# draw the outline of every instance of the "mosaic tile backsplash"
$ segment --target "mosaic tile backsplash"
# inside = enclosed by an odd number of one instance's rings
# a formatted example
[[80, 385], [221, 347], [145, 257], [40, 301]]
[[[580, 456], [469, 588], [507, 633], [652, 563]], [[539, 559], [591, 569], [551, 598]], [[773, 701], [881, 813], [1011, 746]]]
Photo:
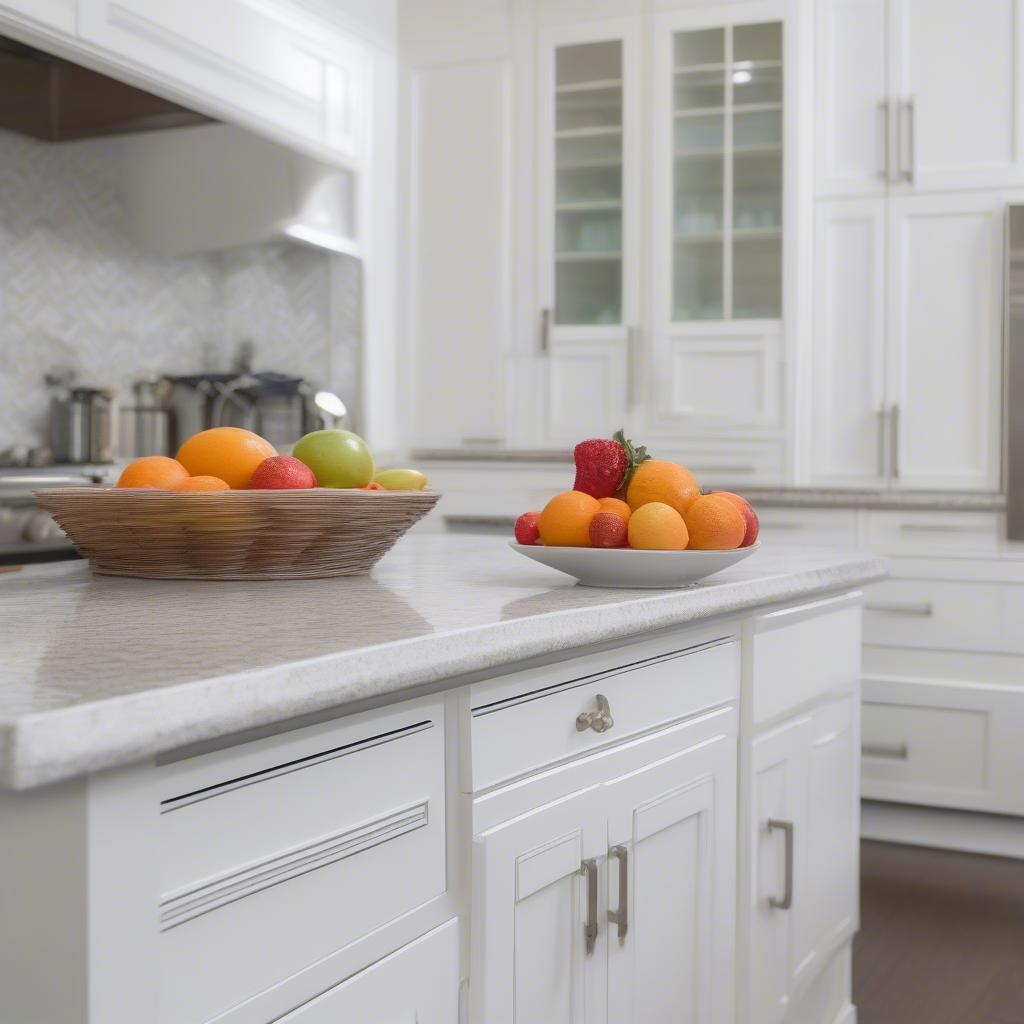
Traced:
[[334, 385], [350, 403], [354, 398], [345, 382], [355, 381], [358, 356], [358, 265], [351, 261], [337, 263], [332, 282], [332, 256], [284, 241], [186, 258], [161, 258], [140, 251], [126, 235], [120, 189], [121, 139], [48, 144], [0, 131], [0, 450], [12, 444], [36, 445], [47, 437], [48, 395], [42, 378], [52, 367], [74, 367], [79, 383], [122, 388], [135, 379], [156, 374], [229, 369], [240, 340], [254, 343], [255, 369], [294, 372], [324, 386]]

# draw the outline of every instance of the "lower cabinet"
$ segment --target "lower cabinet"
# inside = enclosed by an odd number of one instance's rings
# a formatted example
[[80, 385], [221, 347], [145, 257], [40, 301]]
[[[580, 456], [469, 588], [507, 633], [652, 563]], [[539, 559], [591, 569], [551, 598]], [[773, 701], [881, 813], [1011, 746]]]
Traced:
[[459, 963], [458, 958], [458, 921], [452, 920], [334, 988], [315, 998], [279, 1020], [279, 1024], [337, 1024], [342, 1020], [370, 1024], [454, 1024], [458, 1016]]
[[735, 737], [722, 736], [682, 749], [639, 770], [616, 769], [615, 754], [602, 761], [595, 784], [483, 833], [474, 841], [471, 1020], [476, 1024], [592, 1024], [649, 1024], [672, 1021], [714, 1024], [732, 1019], [735, 898]]
[[859, 739], [858, 703], [853, 695], [794, 716], [756, 736], [752, 744], [750, 809], [745, 825], [748, 845], [747, 872], [740, 885], [746, 899], [749, 980], [745, 1018], [748, 1024], [773, 1024], [784, 1019], [790, 1006], [838, 947], [856, 930], [858, 901]]

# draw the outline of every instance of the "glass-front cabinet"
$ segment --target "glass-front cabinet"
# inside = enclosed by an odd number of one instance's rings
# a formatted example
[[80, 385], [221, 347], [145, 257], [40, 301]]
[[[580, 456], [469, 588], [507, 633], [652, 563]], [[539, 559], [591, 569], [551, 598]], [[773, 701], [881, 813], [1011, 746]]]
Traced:
[[782, 25], [778, 22], [674, 32], [673, 41], [673, 184], [672, 319], [676, 321], [775, 318], [781, 317], [782, 177]]
[[542, 26], [538, 34], [535, 139], [536, 354], [541, 358], [537, 403], [545, 422], [537, 434], [555, 446], [622, 423], [647, 438], [665, 438], [691, 453], [700, 449], [715, 477], [733, 482], [782, 477], [784, 453], [784, 265], [790, 212], [786, 139], [793, 136], [786, 65], [788, 0], [693, 7], [629, 19], [597, 18], [583, 25]]
[[560, 26], [542, 34], [539, 52], [537, 224], [539, 318], [537, 346], [545, 358], [545, 437], [557, 444], [625, 424], [636, 388], [640, 211], [637, 198], [643, 137], [640, 108], [640, 25], [632, 20], [610, 20], [579, 26]]

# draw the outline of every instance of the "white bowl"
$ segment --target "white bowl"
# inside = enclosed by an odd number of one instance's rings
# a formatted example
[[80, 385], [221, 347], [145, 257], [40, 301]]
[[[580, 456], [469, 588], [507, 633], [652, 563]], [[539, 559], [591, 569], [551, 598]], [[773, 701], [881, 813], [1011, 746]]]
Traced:
[[601, 587], [656, 589], [681, 587], [696, 582], [732, 566], [757, 551], [760, 543], [747, 547], [727, 550], [696, 550], [668, 551], [619, 548], [548, 547], [541, 545], [526, 545], [510, 542], [512, 549], [529, 558], [576, 578], [583, 585]]

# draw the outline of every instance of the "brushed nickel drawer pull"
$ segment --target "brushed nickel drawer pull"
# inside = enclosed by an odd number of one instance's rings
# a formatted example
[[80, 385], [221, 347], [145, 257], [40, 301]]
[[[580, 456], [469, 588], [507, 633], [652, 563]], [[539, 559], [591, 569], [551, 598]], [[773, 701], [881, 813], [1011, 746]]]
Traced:
[[788, 910], [792, 906], [794, 862], [794, 824], [790, 821], [769, 819], [767, 825], [768, 831], [779, 830], [783, 832], [785, 840], [785, 869], [784, 892], [782, 898], [770, 897], [768, 903], [773, 909]]
[[586, 955], [593, 954], [598, 933], [597, 912], [597, 883], [598, 877], [596, 860], [592, 858], [581, 861], [580, 873], [586, 878], [587, 892], [587, 918], [584, 926], [585, 948]]
[[895, 760], [909, 760], [909, 751], [907, 743], [896, 745], [892, 745], [864, 743], [861, 748], [862, 757], [873, 757], [890, 759]]
[[597, 711], [581, 712], [576, 719], [576, 730], [581, 733], [589, 729], [598, 733], [602, 733], [612, 728], [615, 720], [611, 716], [609, 703], [607, 697], [602, 694], [596, 694]]
[[930, 602], [922, 602], [918, 603], [908, 602], [904, 603], [898, 602], [872, 602], [865, 605], [865, 610], [868, 611], [889, 614], [896, 614], [925, 617], [931, 617], [934, 613], [934, 605]]
[[977, 532], [977, 527], [973, 524], [946, 524], [924, 523], [905, 523], [900, 525], [901, 531], [908, 532], [925, 532], [934, 533], [957, 532]]
[[628, 930], [628, 852], [626, 846], [616, 845], [609, 850], [609, 858], [618, 859], [618, 908], [614, 910], [609, 909], [607, 913], [608, 921], [617, 925], [617, 937], [621, 943], [625, 938]]

